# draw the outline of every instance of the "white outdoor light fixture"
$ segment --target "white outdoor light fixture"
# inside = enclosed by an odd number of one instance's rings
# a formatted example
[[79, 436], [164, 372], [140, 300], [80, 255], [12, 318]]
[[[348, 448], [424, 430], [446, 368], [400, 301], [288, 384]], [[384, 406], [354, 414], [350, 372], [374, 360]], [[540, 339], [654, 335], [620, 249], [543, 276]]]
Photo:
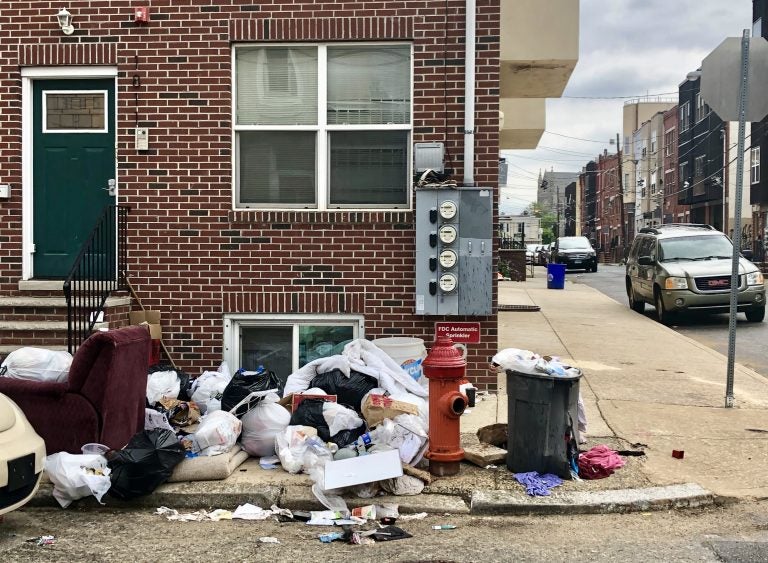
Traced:
[[65, 8], [61, 8], [56, 16], [61, 29], [65, 35], [70, 35], [74, 32], [74, 28], [72, 24], [72, 16], [69, 11]]

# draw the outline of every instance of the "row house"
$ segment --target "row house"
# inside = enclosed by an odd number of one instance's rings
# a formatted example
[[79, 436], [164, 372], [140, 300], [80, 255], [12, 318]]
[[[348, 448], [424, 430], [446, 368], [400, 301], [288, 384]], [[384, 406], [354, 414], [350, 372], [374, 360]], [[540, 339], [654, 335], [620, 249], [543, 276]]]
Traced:
[[[480, 343], [468, 345], [468, 374], [481, 388], [494, 388], [496, 377], [487, 373], [487, 358], [497, 350], [497, 243], [484, 246], [484, 312], [420, 312], [416, 248], [426, 240], [419, 228], [418, 192], [414, 187], [414, 157], [422, 157], [458, 187], [451, 193], [460, 203], [466, 194], [483, 198], [483, 220], [466, 213], [444, 214], [449, 223], [471, 218], [471, 229], [493, 236], [498, 224], [499, 150], [535, 148], [544, 129], [546, 97], [560, 97], [577, 62], [579, 2], [570, 0], [425, 0], [418, 2], [275, 0], [267, 3], [242, 0], [153, 0], [149, 2], [70, 0], [65, 7], [32, 0], [15, 0], [0, 9], [4, 22], [0, 63], [0, 356], [21, 345], [65, 346], [72, 324], [62, 318], [74, 308], [90, 327], [124, 325], [135, 302], [127, 291], [126, 277], [143, 307], [161, 311], [164, 345], [177, 366], [193, 375], [227, 360], [232, 368], [254, 369], [260, 362], [283, 378], [315, 356], [334, 352], [350, 339], [408, 335], [432, 342], [436, 320], [479, 321]], [[95, 304], [76, 309], [71, 296], [95, 289]], [[78, 258], [85, 255], [98, 261], [88, 270]]]
[[[752, 223], [749, 227], [756, 261], [766, 262], [765, 242], [768, 237], [768, 175], [761, 175], [761, 166], [762, 156], [768, 155], [768, 115], [761, 122], [752, 124], [752, 135], [747, 140], [746, 146], [749, 147], [749, 157], [747, 163], [749, 167], [749, 195], [748, 200], [751, 207]], [[753, 23], [752, 38], [768, 39], [768, 2], [764, 0], [753, 0]]]

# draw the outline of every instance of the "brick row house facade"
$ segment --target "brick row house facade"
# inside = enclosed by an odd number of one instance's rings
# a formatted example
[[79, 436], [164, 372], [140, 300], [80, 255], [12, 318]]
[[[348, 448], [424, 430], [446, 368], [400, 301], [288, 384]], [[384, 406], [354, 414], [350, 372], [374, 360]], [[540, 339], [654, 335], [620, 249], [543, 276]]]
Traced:
[[[492, 223], [498, 224], [499, 149], [534, 148], [544, 128], [544, 99], [560, 95], [576, 62], [578, 49], [578, 3], [560, 0], [549, 6], [503, 0], [460, 0], [320, 2], [314, 1], [146, 1], [146, 15], [136, 13], [137, 2], [70, 0], [71, 30], [61, 27], [50, 4], [19, 0], [0, 8], [4, 23], [0, 43], [0, 187], [0, 259], [0, 355], [20, 345], [51, 345], [62, 339], [60, 286], [106, 205], [129, 207], [124, 232], [126, 273], [143, 307], [161, 311], [164, 344], [178, 366], [194, 375], [228, 360], [232, 369], [263, 364], [283, 377], [315, 357], [336, 353], [348, 339], [409, 336], [432, 342], [436, 320], [480, 322], [480, 343], [468, 345], [468, 375], [479, 387], [494, 389], [496, 378], [487, 372], [487, 360], [497, 349], [497, 294], [494, 275], [489, 315], [448, 316], [416, 315], [414, 278], [416, 238], [413, 177], [413, 143], [442, 143], [445, 172], [461, 186], [485, 188], [492, 201]], [[474, 5], [474, 129], [466, 131], [465, 77], [467, 5]], [[127, 312], [138, 304], [120, 291], [107, 301], [103, 320], [112, 327], [127, 323]], [[561, 29], [559, 44], [541, 47], [531, 29], [548, 22]], [[472, 143], [472, 168], [465, 167], [466, 143]]]

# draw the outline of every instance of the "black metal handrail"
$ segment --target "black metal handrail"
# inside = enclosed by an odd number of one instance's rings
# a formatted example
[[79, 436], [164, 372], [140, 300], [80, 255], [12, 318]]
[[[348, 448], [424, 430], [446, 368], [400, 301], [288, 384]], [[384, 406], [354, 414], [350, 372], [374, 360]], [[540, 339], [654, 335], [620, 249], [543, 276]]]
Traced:
[[109, 205], [83, 245], [63, 285], [67, 308], [67, 341], [69, 354], [73, 354], [79, 345], [90, 335], [102, 312], [106, 301], [112, 291], [128, 288], [125, 282], [126, 254], [127, 217], [130, 208], [126, 206]]

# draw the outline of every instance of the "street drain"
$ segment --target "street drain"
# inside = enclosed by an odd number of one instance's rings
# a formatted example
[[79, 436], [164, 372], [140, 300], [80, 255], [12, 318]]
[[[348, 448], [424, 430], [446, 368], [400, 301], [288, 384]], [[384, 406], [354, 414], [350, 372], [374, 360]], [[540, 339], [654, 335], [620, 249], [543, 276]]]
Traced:
[[534, 305], [498, 305], [498, 311], [511, 311], [532, 312], [536, 312], [540, 311], [540, 306]]

